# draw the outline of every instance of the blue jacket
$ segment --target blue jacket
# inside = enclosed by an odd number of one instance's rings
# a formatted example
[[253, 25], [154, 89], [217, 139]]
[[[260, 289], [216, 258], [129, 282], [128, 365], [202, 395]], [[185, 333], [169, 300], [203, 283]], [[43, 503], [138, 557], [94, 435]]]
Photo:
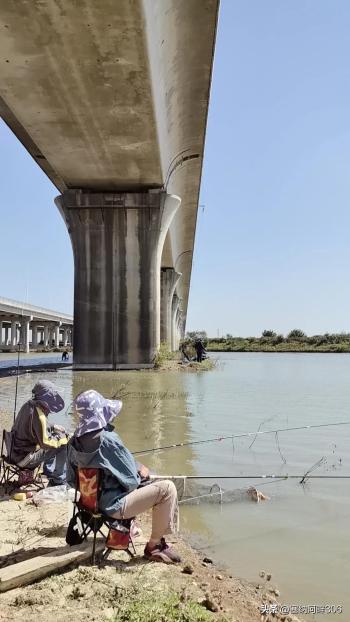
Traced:
[[77, 450], [75, 446], [77, 443], [74, 436], [68, 444], [68, 459], [67, 480], [70, 485], [76, 487], [76, 468], [97, 468], [103, 470], [102, 489], [99, 504], [99, 510], [108, 516], [120, 510], [122, 506], [124, 497], [139, 486], [140, 482], [140, 477], [137, 471], [137, 465], [131, 453], [123, 444], [119, 436], [113, 430], [112, 426], [108, 425], [101, 433], [99, 440], [97, 449], [89, 453]]

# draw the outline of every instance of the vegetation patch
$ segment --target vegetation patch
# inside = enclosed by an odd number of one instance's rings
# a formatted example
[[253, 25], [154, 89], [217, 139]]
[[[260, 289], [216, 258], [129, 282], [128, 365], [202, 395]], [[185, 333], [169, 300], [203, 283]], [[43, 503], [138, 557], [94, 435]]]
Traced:
[[[201, 605], [191, 600], [183, 599], [176, 593], [165, 594], [159, 593], [140, 593], [135, 590], [130, 590], [130, 593], [124, 594], [122, 603], [116, 615], [113, 619], [113, 622], [150, 622], [208, 622], [213, 620], [213, 615]], [[218, 621], [225, 622], [225, 618], [214, 617]]]
[[209, 371], [215, 368], [217, 364], [216, 360], [212, 358], [208, 358], [200, 362], [193, 361], [189, 363], [189, 367], [193, 368], [196, 371]]
[[208, 351], [219, 352], [296, 352], [343, 353], [350, 352], [350, 333], [342, 333], [317, 335], [307, 336], [301, 329], [294, 329], [287, 335], [278, 334], [272, 330], [264, 330], [260, 337], [235, 337], [229, 334], [224, 337], [218, 338], [207, 338], [206, 343], [206, 347]]
[[155, 356], [154, 361], [154, 367], [157, 369], [161, 368], [166, 362], [167, 361], [174, 360], [178, 359], [178, 352], [172, 352], [169, 348], [167, 343], [163, 341], [160, 345], [159, 349]]

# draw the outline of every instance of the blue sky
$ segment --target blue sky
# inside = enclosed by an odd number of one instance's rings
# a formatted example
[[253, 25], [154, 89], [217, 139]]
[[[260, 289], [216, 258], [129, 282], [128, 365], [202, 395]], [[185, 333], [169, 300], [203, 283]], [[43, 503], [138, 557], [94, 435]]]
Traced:
[[[216, 52], [202, 186], [199, 215], [187, 328], [206, 329], [209, 334], [254, 335], [269, 327], [284, 333], [297, 326], [310, 333], [350, 330], [350, 71], [350, 3], [346, 0], [222, 0]], [[64, 224], [53, 202], [56, 190], [4, 125], [0, 125], [1, 154], [0, 173], [1, 235], [0, 256], [1, 262], [0, 295], [19, 299], [69, 312], [72, 308], [73, 284], [73, 262], [69, 238]]]

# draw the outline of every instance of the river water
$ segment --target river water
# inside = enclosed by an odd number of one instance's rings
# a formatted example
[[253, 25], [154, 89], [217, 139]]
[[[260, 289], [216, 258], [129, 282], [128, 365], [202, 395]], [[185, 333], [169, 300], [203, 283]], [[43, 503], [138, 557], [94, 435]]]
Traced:
[[[243, 489], [254, 484], [270, 497], [270, 501], [255, 504], [244, 493], [233, 503], [183, 506], [181, 512], [181, 528], [196, 535], [196, 541], [216, 560], [224, 563], [237, 576], [263, 584], [258, 575], [261, 570], [269, 571], [280, 590], [282, 603], [294, 605], [342, 605], [343, 614], [304, 616], [309, 620], [350, 620], [350, 595], [347, 583], [350, 573], [349, 527], [350, 505], [350, 480], [339, 476], [350, 476], [350, 424], [258, 436], [194, 445], [146, 455], [140, 459], [158, 473], [210, 476], [226, 489]], [[65, 412], [56, 416], [55, 421], [75, 429], [69, 406], [73, 396], [85, 389], [94, 388], [109, 397], [116, 394], [123, 399], [124, 407], [115, 427], [133, 452], [175, 443], [188, 442], [234, 434], [292, 427], [350, 420], [350, 355], [233, 353], [219, 355], [216, 371], [199, 373], [173, 372], [74, 372], [63, 369], [47, 376], [57, 383], [64, 395], [67, 407]], [[0, 379], [0, 424], [9, 426], [13, 410], [15, 378]], [[338, 479], [311, 479], [302, 487], [297, 478], [277, 482], [257, 477], [266, 474], [301, 475], [322, 458], [324, 462], [313, 475], [334, 476]], [[19, 405], [29, 397], [31, 388], [40, 374], [19, 376]], [[227, 476], [250, 476], [245, 479], [220, 479]]]

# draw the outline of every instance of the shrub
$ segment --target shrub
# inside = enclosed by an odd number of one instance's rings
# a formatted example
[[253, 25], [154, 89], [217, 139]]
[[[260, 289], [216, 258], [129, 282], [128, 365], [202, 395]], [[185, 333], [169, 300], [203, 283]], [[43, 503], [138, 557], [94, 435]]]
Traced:
[[155, 368], [159, 368], [163, 365], [166, 360], [173, 360], [177, 358], [177, 352], [172, 352], [169, 348], [168, 344], [166, 342], [162, 342], [160, 345], [158, 352], [155, 354], [154, 361], [154, 366]]
[[264, 330], [262, 333], [262, 337], [267, 338], [275, 338], [277, 336], [275, 332], [272, 330]]
[[287, 339], [290, 340], [302, 340], [306, 338], [306, 334], [300, 329], [294, 329], [288, 334]]

